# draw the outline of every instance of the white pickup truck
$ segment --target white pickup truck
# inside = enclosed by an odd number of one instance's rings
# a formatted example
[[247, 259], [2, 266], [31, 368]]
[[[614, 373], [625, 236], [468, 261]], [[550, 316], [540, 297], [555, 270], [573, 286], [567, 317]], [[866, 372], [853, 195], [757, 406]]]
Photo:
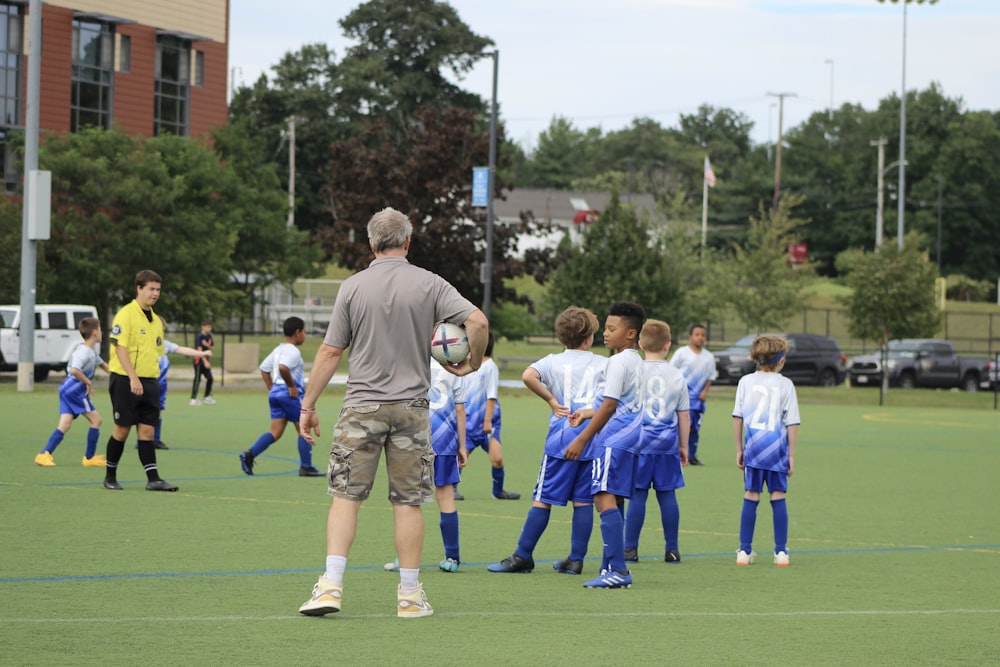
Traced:
[[[35, 306], [34, 380], [38, 382], [44, 381], [52, 370], [64, 371], [73, 349], [83, 341], [78, 330], [79, 322], [86, 317], [97, 317], [96, 307], [83, 305], [46, 305]], [[17, 371], [20, 348], [20, 317], [21, 309], [19, 305], [0, 305], [0, 371]]]

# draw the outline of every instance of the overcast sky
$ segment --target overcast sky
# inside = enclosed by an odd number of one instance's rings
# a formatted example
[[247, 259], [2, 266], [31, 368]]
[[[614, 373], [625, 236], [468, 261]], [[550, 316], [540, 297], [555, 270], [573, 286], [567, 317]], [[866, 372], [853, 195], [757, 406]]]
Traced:
[[[493, 40], [500, 53], [498, 91], [501, 117], [511, 138], [530, 148], [555, 115], [569, 118], [579, 130], [596, 126], [608, 131], [625, 127], [636, 117], [650, 117], [666, 127], [677, 127], [680, 114], [694, 114], [702, 103], [745, 113], [754, 123], [753, 139], [760, 144], [775, 138], [778, 122], [777, 99], [767, 93], [795, 93], [784, 101], [784, 128], [802, 123], [812, 112], [828, 110], [833, 90], [833, 104], [856, 103], [871, 111], [883, 97], [898, 93], [902, 84], [903, 5], [873, 0], [527, 0], [451, 0], [461, 19], [475, 32]], [[937, 81], [948, 98], [963, 98], [966, 110], [1000, 110], [1000, 0], [941, 0], [936, 4], [907, 5], [906, 88], [923, 89]], [[231, 0], [230, 73], [236, 84], [250, 84], [288, 53], [306, 43], [325, 42], [340, 59], [348, 45], [337, 22], [360, 2], [321, 0]], [[491, 93], [492, 60], [485, 60], [460, 83], [488, 100]]]

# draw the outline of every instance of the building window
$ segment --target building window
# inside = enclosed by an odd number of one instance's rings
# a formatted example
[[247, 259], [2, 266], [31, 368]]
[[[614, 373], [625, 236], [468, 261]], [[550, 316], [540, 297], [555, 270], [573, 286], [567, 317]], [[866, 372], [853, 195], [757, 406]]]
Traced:
[[23, 54], [23, 17], [18, 6], [12, 5], [0, 5], [0, 127], [11, 128], [21, 126], [21, 107]]
[[119, 50], [118, 54], [119, 60], [119, 64], [118, 71], [122, 73], [130, 73], [131, 69], [131, 36], [125, 35], [119, 35]]
[[72, 28], [72, 60], [71, 131], [75, 132], [85, 127], [96, 127], [107, 129], [111, 128], [112, 106], [112, 91], [114, 56], [114, 36], [112, 26], [106, 23], [75, 19]]
[[167, 35], [161, 35], [157, 38], [155, 71], [154, 134], [158, 136], [165, 134], [188, 135], [188, 120], [191, 66], [190, 61], [191, 46], [190, 41]]
[[205, 55], [203, 51], [195, 51], [195, 68], [194, 75], [195, 79], [194, 84], [199, 87], [204, 86], [204, 57]]

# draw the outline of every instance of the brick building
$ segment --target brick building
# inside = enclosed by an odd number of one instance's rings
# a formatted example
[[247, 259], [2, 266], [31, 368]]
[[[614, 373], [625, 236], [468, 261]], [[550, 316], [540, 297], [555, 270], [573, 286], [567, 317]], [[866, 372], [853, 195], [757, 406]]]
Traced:
[[[128, 133], [155, 136], [169, 133], [200, 138], [227, 120], [227, 96], [229, 0], [46, 0], [42, 6], [42, 40], [39, 118], [41, 131], [67, 132], [88, 126], [120, 129]], [[0, 0], [0, 139], [3, 143], [3, 180], [9, 193], [19, 180], [16, 161], [8, 147], [9, 133], [24, 128], [27, 73], [29, 8], [27, 0]]]

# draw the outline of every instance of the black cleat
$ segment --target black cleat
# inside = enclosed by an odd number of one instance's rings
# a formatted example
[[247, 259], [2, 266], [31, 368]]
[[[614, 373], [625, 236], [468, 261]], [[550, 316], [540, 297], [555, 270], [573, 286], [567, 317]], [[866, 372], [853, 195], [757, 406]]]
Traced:
[[521, 494], [504, 490], [503, 489], [500, 493], [493, 496], [495, 499], [502, 500], [516, 500], [521, 498]]
[[166, 444], [159, 440], [154, 441], [154, 448], [158, 450], [168, 450], [169, 448]]
[[254, 460], [254, 456], [250, 450], [243, 451], [239, 455], [242, 470], [247, 475], [253, 475]]
[[689, 459], [689, 465], [696, 466], [702, 466], [704, 465], [697, 457], [693, 457]]
[[580, 575], [582, 572], [582, 568], [583, 564], [582, 561], [574, 561], [567, 558], [553, 563], [553, 569], [560, 573], [575, 575]]
[[465, 500], [465, 496], [463, 495], [456, 489], [454, 492], [454, 500], [457, 501], [463, 501]]
[[533, 571], [534, 567], [534, 562], [532, 558], [523, 559], [516, 554], [513, 554], [498, 563], [490, 564], [487, 569], [491, 572], [502, 573], [529, 573]]
[[123, 490], [123, 487], [115, 479], [105, 478], [103, 482], [104, 488], [110, 490]]
[[624, 553], [624, 560], [627, 562], [638, 562], [639, 560], [637, 548], [625, 548]]
[[677, 564], [681, 562], [681, 557], [678, 550], [667, 550], [665, 553], [664, 562], [671, 564]]
[[154, 480], [156, 481], [151, 481], [146, 484], [146, 490], [149, 491], [177, 492], [178, 487], [163, 480]]
[[325, 473], [321, 472], [316, 468], [312, 466], [302, 466], [299, 470], [298, 475], [301, 477], [318, 477], [325, 476]]

